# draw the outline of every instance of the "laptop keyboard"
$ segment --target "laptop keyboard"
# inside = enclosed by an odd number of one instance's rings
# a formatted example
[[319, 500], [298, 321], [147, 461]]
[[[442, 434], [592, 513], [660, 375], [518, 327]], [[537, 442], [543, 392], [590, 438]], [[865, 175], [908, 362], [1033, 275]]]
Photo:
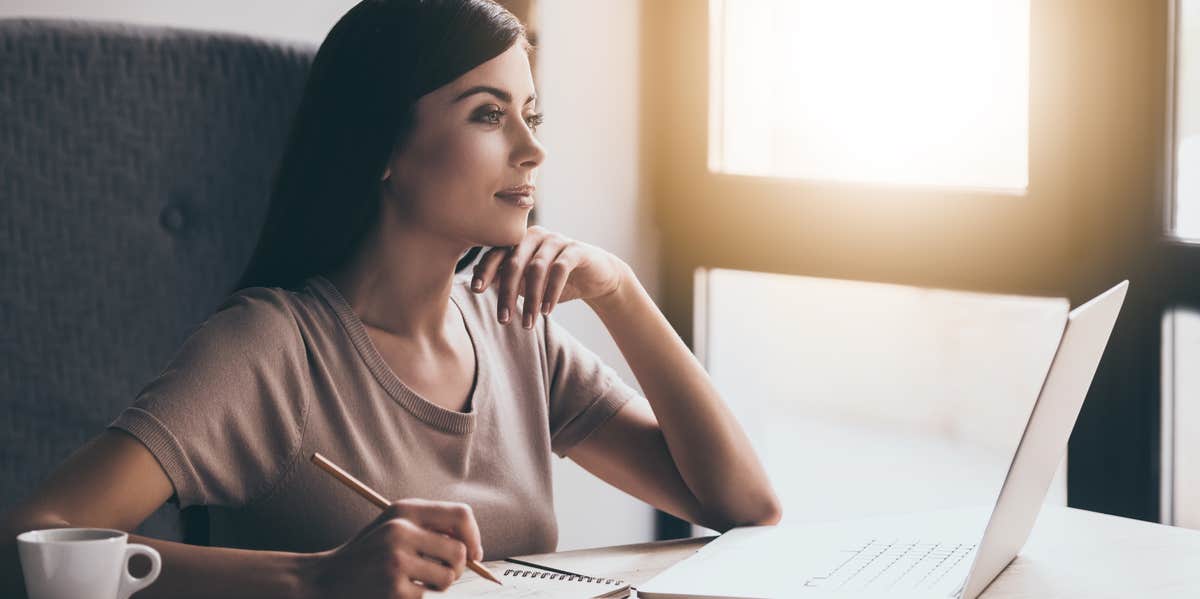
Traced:
[[[974, 553], [975, 545], [934, 543], [888, 539], [872, 539], [837, 553], [828, 573], [808, 578], [805, 587], [852, 591], [857, 590], [908, 590], [929, 589], [937, 587], [949, 573], [968, 564], [967, 557]], [[958, 578], [966, 579], [964, 570]]]

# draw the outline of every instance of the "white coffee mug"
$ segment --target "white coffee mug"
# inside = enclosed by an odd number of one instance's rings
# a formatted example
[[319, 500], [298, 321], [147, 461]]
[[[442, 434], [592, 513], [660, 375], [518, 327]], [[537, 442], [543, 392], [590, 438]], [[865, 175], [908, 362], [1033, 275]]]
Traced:
[[[28, 531], [17, 536], [21, 564], [29, 599], [127, 599], [130, 595], [155, 581], [161, 570], [161, 556], [155, 549], [145, 545], [128, 543], [128, 534], [120, 530], [93, 528], [59, 528]], [[128, 570], [129, 559], [135, 555], [145, 555], [152, 563], [150, 573], [140, 578], [133, 577]]]

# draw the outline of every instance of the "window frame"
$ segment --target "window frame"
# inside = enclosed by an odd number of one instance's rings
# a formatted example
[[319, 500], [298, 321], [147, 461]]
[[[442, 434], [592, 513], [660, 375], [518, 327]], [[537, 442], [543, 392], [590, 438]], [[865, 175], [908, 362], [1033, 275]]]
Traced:
[[[1129, 295], [1069, 444], [1068, 505], [1153, 522], [1160, 518], [1161, 315], [1169, 305], [1200, 305], [1200, 277], [1188, 277], [1200, 267], [1200, 247], [1171, 240], [1164, 228], [1169, 170], [1166, 164], [1169, 60], [1167, 44], [1173, 0], [1145, 4], [1131, 0], [1101, 6], [1084, 0], [1031, 4], [1030, 42], [1029, 183], [1025, 197], [983, 191], [758, 178], [708, 173], [708, 2], [665, 0], [643, 4], [643, 148], [647, 196], [654, 205], [661, 234], [662, 307], [687, 344], [692, 342], [694, 272], [698, 267], [729, 268], [987, 292], [1067, 297], [1074, 306], [1127, 277], [1131, 282]], [[691, 527], [661, 512], [658, 517], [658, 538], [686, 537]]]
[[1166, 524], [1175, 523], [1174, 488], [1174, 416], [1176, 397], [1174, 391], [1174, 330], [1174, 317], [1168, 312], [1176, 308], [1200, 311], [1200, 252], [1200, 240], [1189, 240], [1175, 235], [1175, 210], [1178, 199], [1176, 181], [1178, 170], [1176, 149], [1178, 144], [1177, 113], [1179, 106], [1177, 79], [1180, 63], [1179, 57], [1181, 0], [1166, 0], [1168, 9], [1166, 117], [1163, 122], [1167, 132], [1163, 152], [1164, 206], [1163, 225], [1165, 233], [1160, 245], [1161, 259], [1157, 276], [1160, 282], [1163, 326], [1161, 369], [1162, 377], [1160, 428], [1160, 450], [1159, 521]]

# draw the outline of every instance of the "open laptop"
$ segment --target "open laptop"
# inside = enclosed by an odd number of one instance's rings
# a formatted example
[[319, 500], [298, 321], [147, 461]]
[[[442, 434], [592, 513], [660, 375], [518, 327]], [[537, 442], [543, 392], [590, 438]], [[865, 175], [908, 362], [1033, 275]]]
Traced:
[[1027, 538], [1054, 476], [1126, 294], [1128, 281], [1124, 281], [1070, 312], [1062, 335], [994, 506], [981, 510], [950, 510], [902, 516], [817, 524], [744, 527], [730, 530], [691, 556], [638, 587], [638, 597], [649, 599], [757, 599], [806, 596], [950, 597], [975, 599], [1015, 557]]

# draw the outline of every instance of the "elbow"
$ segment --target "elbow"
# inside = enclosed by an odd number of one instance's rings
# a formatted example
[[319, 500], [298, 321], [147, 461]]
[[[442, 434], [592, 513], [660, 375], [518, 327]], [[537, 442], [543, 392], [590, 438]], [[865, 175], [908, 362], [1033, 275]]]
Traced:
[[0, 514], [0, 528], [5, 534], [14, 538], [21, 533], [37, 529], [60, 528], [70, 527], [71, 523], [57, 514], [35, 509], [31, 506], [19, 504], [4, 514]]
[[17, 508], [4, 514], [0, 514], [0, 532], [8, 541], [8, 549], [15, 555], [17, 545], [16, 538], [21, 534], [32, 530], [69, 527], [73, 524], [54, 514], [28, 511]]
[[23, 506], [17, 506], [6, 513], [0, 514], [0, 532], [7, 541], [0, 544], [0, 597], [26, 597], [24, 578], [19, 559], [17, 536], [22, 533], [37, 529], [70, 527], [70, 523], [64, 519], [53, 514], [35, 511]]
[[782, 518], [782, 504], [771, 487], [767, 485], [757, 493], [749, 495], [745, 498], [742, 510], [738, 513], [736, 526], [766, 526], [778, 524]]
[[759, 513], [745, 526], [758, 526], [777, 525], [782, 519], [782, 506], [777, 497], [772, 494], [762, 503]]
[[752, 526], [769, 526], [778, 524], [782, 519], [782, 506], [775, 494], [771, 494], [762, 500], [752, 509], [743, 509], [743, 511], [723, 510], [708, 513], [701, 524], [709, 528], [723, 533], [733, 528]]

